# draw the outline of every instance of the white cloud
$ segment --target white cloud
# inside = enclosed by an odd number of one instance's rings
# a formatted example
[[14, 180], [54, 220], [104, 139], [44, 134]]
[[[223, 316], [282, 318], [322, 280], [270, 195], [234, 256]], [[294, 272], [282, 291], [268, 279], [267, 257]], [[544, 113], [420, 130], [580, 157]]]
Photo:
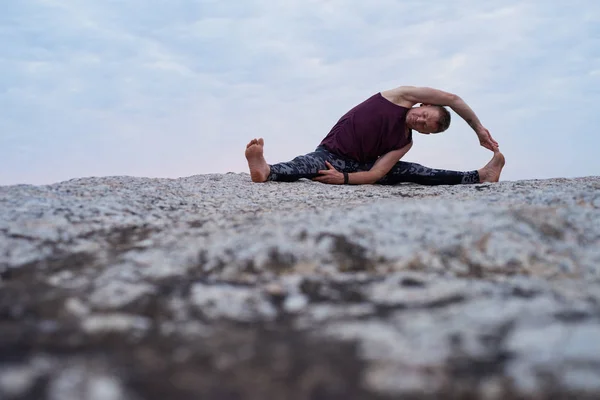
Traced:
[[[9, 7], [0, 30], [0, 103], [5, 111], [0, 118], [0, 184], [20, 182], [43, 183], [84, 175], [112, 175], [177, 176], [211, 172], [242, 171], [246, 169], [242, 153], [245, 143], [253, 137], [266, 137], [269, 161], [283, 161], [314, 148], [344, 111], [377, 91], [403, 84], [434, 86], [460, 94], [469, 103], [501, 144], [508, 158], [506, 179], [599, 174], [600, 164], [590, 150], [599, 145], [593, 128], [600, 122], [594, 110], [570, 105], [591, 103], [598, 96], [600, 59], [597, 24], [600, 6], [590, 2], [572, 5], [533, 1], [496, 4], [467, 0], [430, 2], [379, 0], [369, 2], [249, 0], [238, 2], [176, 0], [172, 1], [87, 2], [82, 0], [28, 0]], [[451, 131], [433, 138], [418, 138], [408, 158], [436, 168], [475, 169], [489, 158], [467, 126], [455, 115]]]

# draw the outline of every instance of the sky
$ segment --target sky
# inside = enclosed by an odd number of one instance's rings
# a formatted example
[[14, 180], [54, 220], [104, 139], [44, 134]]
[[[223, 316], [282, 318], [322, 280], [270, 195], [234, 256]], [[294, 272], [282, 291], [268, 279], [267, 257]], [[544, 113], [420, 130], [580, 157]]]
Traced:
[[[510, 0], [490, 2], [475, 0], [367, 0], [128, 0], [93, 2], [86, 0], [4, 0], [0, 17], [0, 185], [52, 183], [79, 177], [119, 175], [174, 178], [209, 173], [248, 172], [243, 150], [251, 138], [265, 138], [265, 157], [269, 163], [283, 162], [314, 150], [342, 114], [375, 93], [403, 85], [435, 87], [458, 95], [472, 108], [499, 144], [508, 161], [501, 179], [512, 180], [600, 175], [600, 2], [593, 0], [562, 2], [543, 0]], [[451, 129], [439, 135], [414, 135], [414, 147], [403, 159], [436, 168], [471, 170], [482, 167], [493, 154], [482, 147], [469, 126], [454, 112]]]

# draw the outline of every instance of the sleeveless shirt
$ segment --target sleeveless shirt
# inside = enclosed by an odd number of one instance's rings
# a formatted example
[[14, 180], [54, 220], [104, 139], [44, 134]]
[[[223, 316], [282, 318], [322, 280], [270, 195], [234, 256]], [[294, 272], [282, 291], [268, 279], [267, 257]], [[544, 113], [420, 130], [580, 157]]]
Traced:
[[395, 104], [384, 98], [381, 93], [377, 93], [365, 101], [348, 111], [334, 126], [329, 133], [322, 141], [320, 145], [337, 155], [361, 162], [373, 162], [379, 157], [393, 150], [401, 149], [412, 141], [412, 130], [406, 131], [406, 115], [409, 109]]

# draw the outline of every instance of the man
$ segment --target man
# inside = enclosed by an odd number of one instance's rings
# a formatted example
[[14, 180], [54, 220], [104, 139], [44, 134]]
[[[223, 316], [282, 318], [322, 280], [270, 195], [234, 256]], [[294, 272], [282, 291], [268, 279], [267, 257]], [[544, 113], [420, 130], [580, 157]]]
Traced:
[[[253, 182], [278, 181], [294, 181], [304, 177], [328, 184], [394, 184], [402, 182], [410, 182], [428, 185], [498, 182], [505, 161], [497, 143], [472, 110], [459, 96], [439, 90], [423, 87], [402, 86], [394, 89], [378, 93], [352, 109], [340, 119], [314, 152], [296, 158], [290, 162], [268, 165], [263, 156], [264, 139], [255, 139], [248, 143], [245, 153]], [[399, 161], [412, 147], [412, 129], [424, 134], [438, 133], [447, 129], [450, 123], [450, 113], [442, 106], [449, 106], [471, 126], [477, 135], [482, 146], [494, 152], [494, 156], [488, 164], [479, 170], [462, 172], [428, 168], [414, 163]], [[421, 107], [413, 107], [420, 102]]]

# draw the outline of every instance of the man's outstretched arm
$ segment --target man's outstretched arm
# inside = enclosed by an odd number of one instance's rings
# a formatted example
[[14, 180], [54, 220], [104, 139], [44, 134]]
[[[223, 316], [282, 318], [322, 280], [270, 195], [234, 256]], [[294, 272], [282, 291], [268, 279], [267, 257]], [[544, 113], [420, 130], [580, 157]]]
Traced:
[[[348, 184], [352, 184], [356, 185], [361, 184], [371, 184], [375, 183], [385, 176], [402, 157], [409, 151], [412, 146], [412, 142], [400, 149], [389, 152], [380, 157], [369, 171], [363, 171], [348, 174]], [[320, 175], [312, 180], [330, 184], [344, 184], [344, 175], [335, 169], [331, 164], [327, 163], [329, 169], [325, 170], [319, 171]]]
[[498, 151], [498, 144], [491, 136], [488, 130], [484, 127], [475, 113], [463, 99], [457, 95], [436, 89], [425, 87], [402, 86], [382, 93], [385, 97], [392, 98], [396, 104], [409, 108], [418, 103], [433, 105], [448, 106], [467, 122], [477, 135], [482, 146], [494, 151]]

